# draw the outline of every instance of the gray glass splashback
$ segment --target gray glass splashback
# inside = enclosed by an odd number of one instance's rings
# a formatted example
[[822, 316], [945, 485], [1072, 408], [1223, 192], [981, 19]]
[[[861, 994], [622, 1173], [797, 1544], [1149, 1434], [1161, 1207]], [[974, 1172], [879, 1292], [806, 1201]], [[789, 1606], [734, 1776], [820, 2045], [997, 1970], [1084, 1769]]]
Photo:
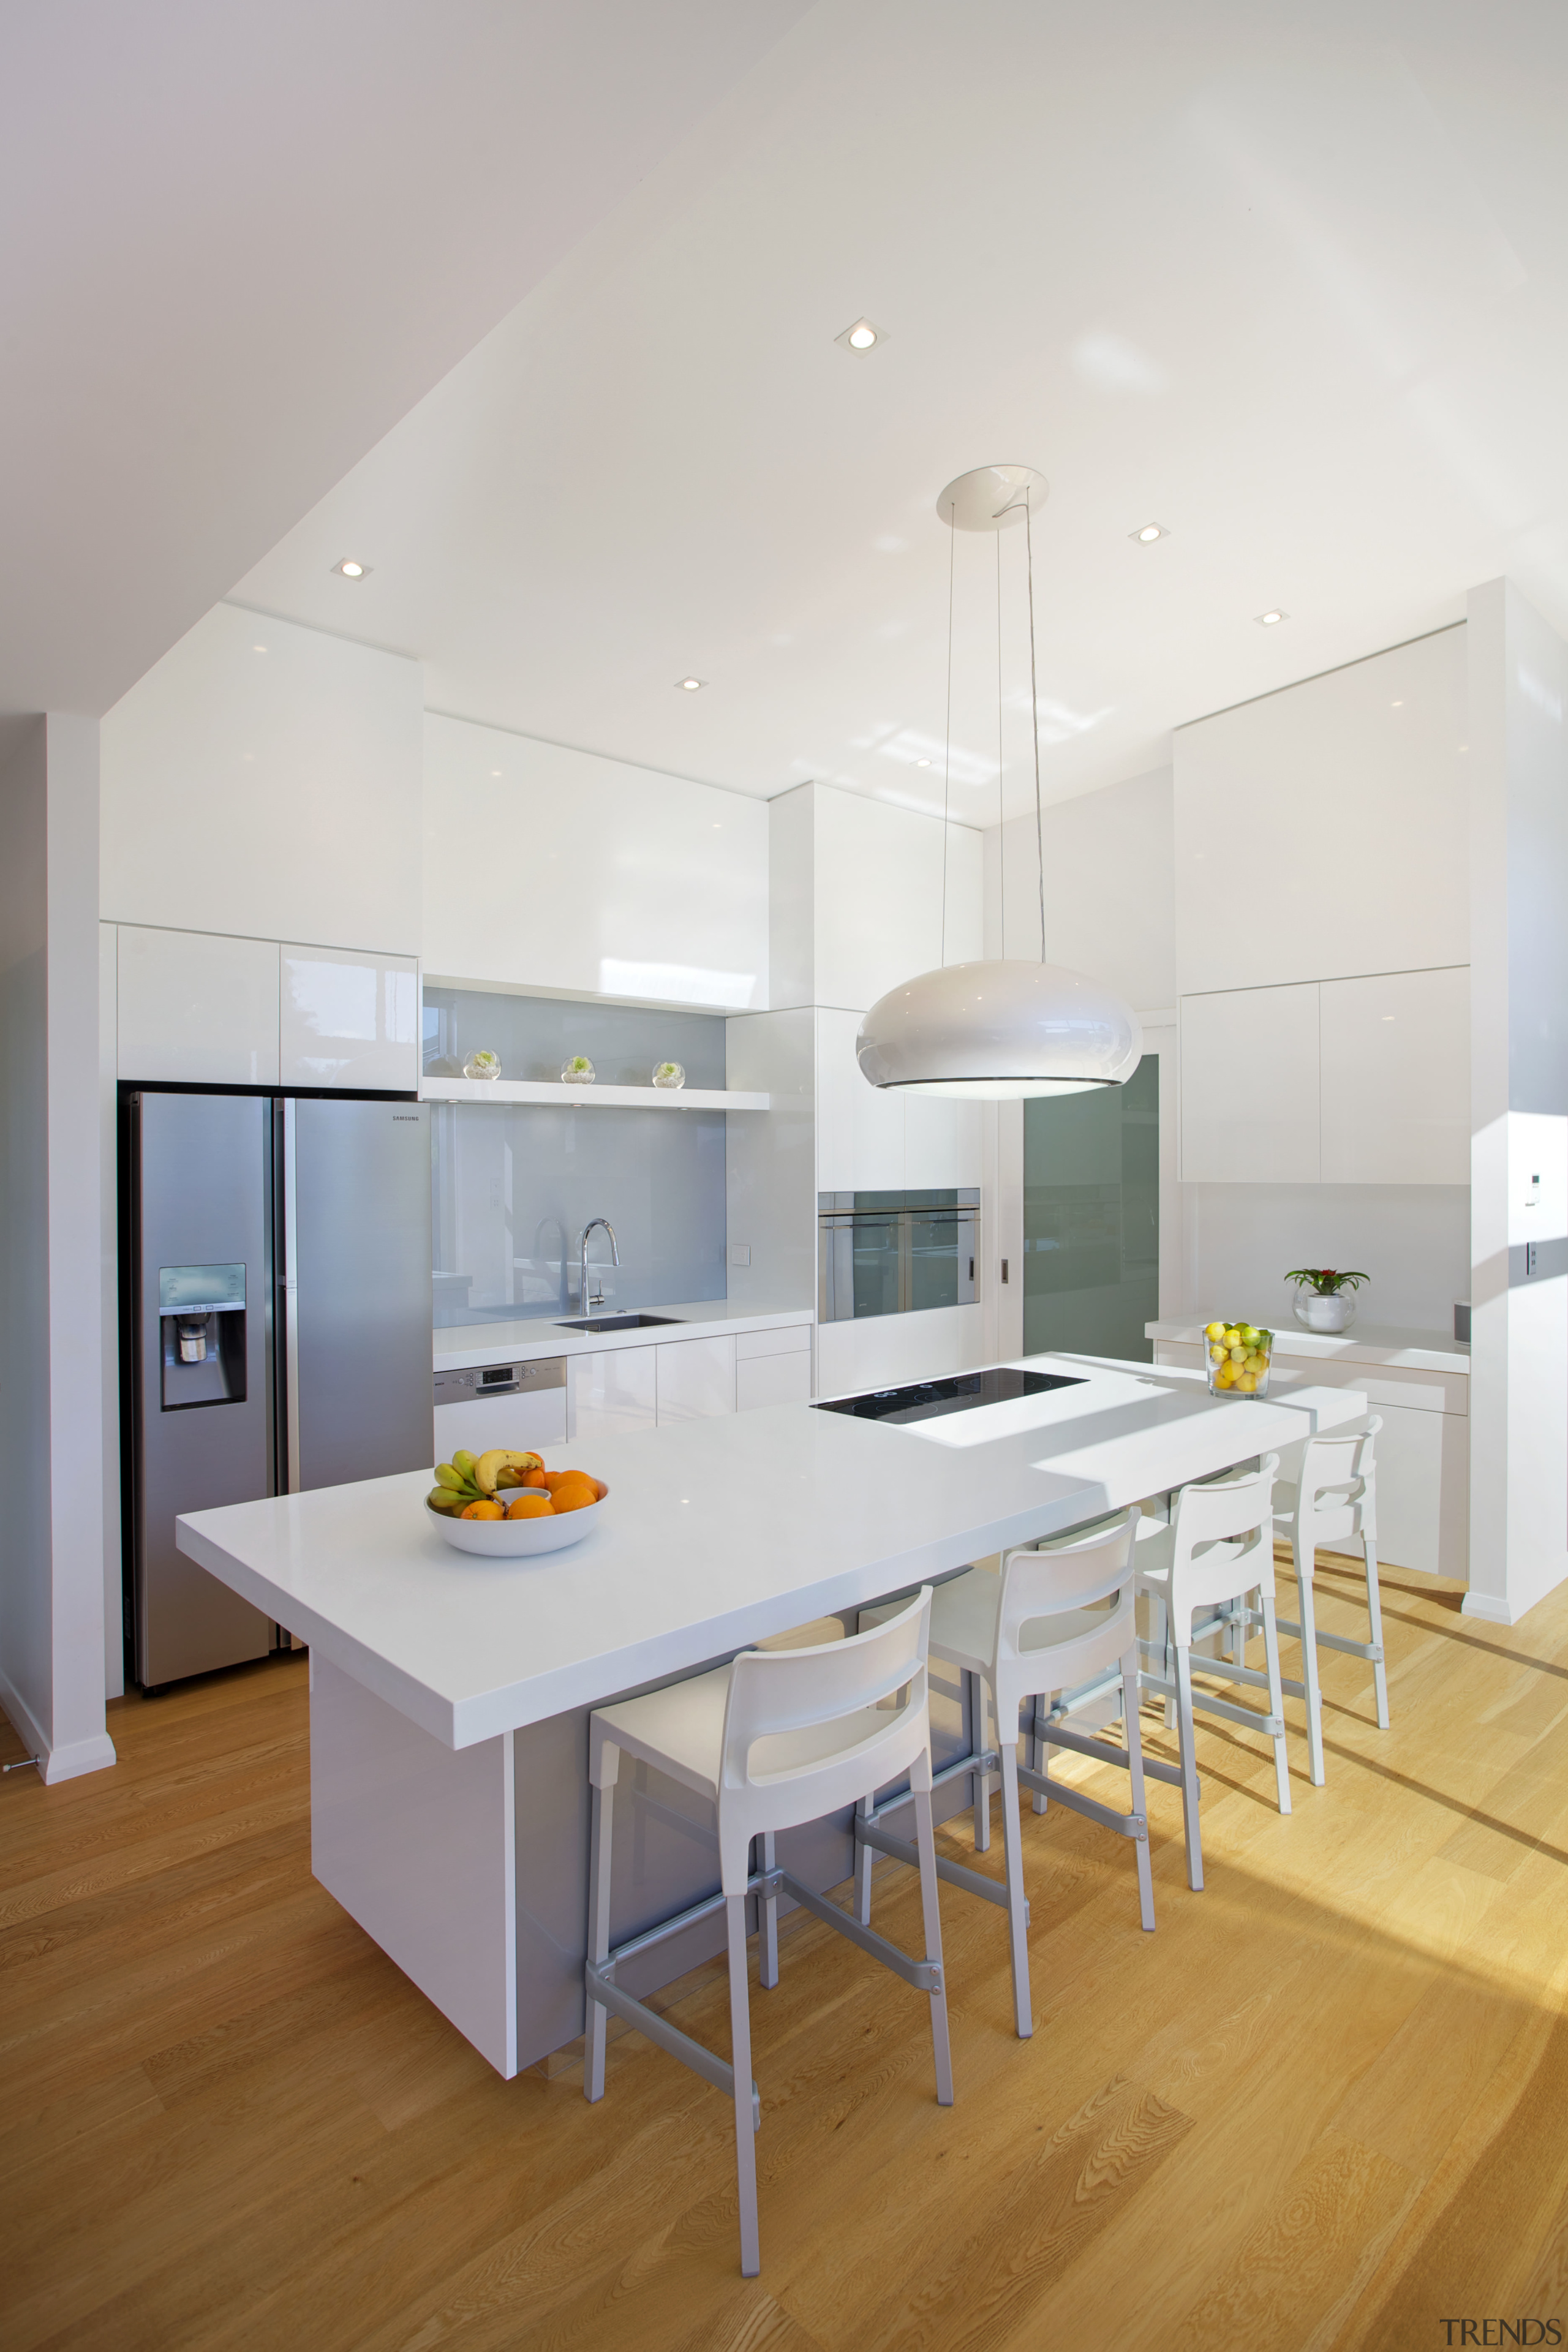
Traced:
[[[432, 1106], [435, 1322], [439, 1328], [576, 1313], [580, 1233], [590, 1218], [607, 1216], [616, 1231], [622, 1264], [616, 1269], [602, 1228], [590, 1237], [591, 1280], [610, 1308], [635, 1309], [726, 1296], [725, 1115], [721, 1111], [466, 1104]], [[681, 1061], [690, 1086], [721, 1087], [725, 1083], [723, 1017], [450, 990], [426, 990], [426, 1069], [432, 1075], [458, 1075], [465, 1055], [482, 1046], [500, 1054], [505, 1078], [555, 1082], [568, 1055], [586, 1053], [602, 1085], [647, 1085], [656, 1060]]]
[[1158, 1059], [1147, 1054], [1127, 1085], [1073, 1096], [1029, 1100], [1025, 1107], [1025, 1352], [1062, 1349], [1151, 1361], [1152, 1350], [1142, 1326], [1159, 1314]]
[[668, 1059], [683, 1065], [689, 1087], [721, 1089], [725, 1084], [726, 1036], [724, 1016], [621, 1006], [589, 1001], [544, 998], [426, 986], [424, 1004], [424, 1066], [426, 1076], [460, 1076], [464, 1059], [478, 1048], [498, 1052], [504, 1079], [558, 1082], [562, 1066], [571, 1055], [584, 1054], [595, 1066], [596, 1084], [647, 1085], [656, 1062]]

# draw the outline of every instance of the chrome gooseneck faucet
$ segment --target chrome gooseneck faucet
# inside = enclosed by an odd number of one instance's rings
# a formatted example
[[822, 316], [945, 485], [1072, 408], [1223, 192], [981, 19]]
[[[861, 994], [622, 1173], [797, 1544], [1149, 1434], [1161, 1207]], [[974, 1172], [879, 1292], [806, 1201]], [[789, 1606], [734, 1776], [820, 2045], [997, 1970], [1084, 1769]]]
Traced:
[[588, 1236], [595, 1228], [603, 1227], [608, 1236], [612, 1252], [612, 1264], [619, 1267], [618, 1247], [613, 1227], [607, 1218], [601, 1216], [589, 1221], [583, 1230], [580, 1239], [580, 1270], [579, 1311], [584, 1315], [604, 1303], [603, 1292], [591, 1296], [589, 1288]]

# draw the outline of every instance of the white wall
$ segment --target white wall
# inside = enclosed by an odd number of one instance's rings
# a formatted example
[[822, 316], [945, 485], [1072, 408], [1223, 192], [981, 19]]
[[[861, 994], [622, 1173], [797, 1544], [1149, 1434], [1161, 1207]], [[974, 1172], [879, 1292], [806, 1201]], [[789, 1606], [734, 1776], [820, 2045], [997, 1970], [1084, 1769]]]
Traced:
[[863, 1012], [900, 981], [941, 964], [972, 960], [983, 951], [983, 837], [977, 829], [814, 782], [768, 803], [773, 876], [770, 940], [773, 1004], [814, 1004]]
[[[1138, 1012], [1169, 1008], [1175, 1001], [1173, 781], [1170, 769], [1161, 769], [1044, 808], [1040, 825], [1044, 843], [1046, 940], [1048, 960], [1089, 973], [1119, 992]], [[985, 953], [1031, 959], [1039, 954], [1039, 868], [1035, 816], [1030, 812], [986, 833]]]
[[1466, 640], [1462, 624], [1176, 730], [1173, 743], [1176, 985], [1182, 993], [1460, 964], [1469, 961], [1468, 802], [1465, 762]]
[[1294, 1293], [1282, 1278], [1289, 1269], [1305, 1265], [1364, 1269], [1373, 1282], [1360, 1296], [1360, 1316], [1366, 1321], [1440, 1334], [1452, 1333], [1452, 1304], [1468, 1296], [1468, 1187], [1183, 1183], [1178, 1195], [1179, 1233], [1162, 1232], [1162, 1269], [1170, 1266], [1170, 1288], [1162, 1284], [1163, 1314], [1243, 1314], [1289, 1332]]
[[736, 1010], [765, 1006], [767, 1000], [767, 807], [744, 796], [434, 713], [425, 719], [423, 963], [441, 978]]
[[102, 917], [119, 922], [416, 955], [419, 947], [422, 683], [417, 662], [223, 604], [216, 607], [108, 713], [102, 723]]
[[1497, 580], [1471, 593], [1468, 609], [1472, 929], [1472, 1454], [1469, 1613], [1510, 1624], [1568, 1574], [1568, 1504], [1563, 1455], [1568, 1420], [1568, 648], [1509, 582]]
[[6, 856], [0, 863], [0, 1484], [6, 1499], [6, 1539], [0, 1550], [0, 1703], [52, 1782], [114, 1762], [104, 1717], [104, 1514], [100, 1433], [103, 1404], [100, 1167], [97, 722], [54, 715], [37, 723], [0, 777]]

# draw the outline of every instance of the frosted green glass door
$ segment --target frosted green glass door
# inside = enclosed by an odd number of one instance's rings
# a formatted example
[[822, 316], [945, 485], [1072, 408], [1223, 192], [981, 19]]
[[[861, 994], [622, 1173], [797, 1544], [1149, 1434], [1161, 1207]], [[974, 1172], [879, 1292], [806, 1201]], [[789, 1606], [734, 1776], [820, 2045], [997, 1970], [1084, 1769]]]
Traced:
[[1025, 1105], [1024, 1193], [1024, 1342], [1026, 1353], [1062, 1349], [1150, 1361], [1153, 1353], [1142, 1326], [1158, 1316], [1159, 1202], [1159, 1057], [1147, 1054], [1127, 1085], [1073, 1096], [1031, 1100]]

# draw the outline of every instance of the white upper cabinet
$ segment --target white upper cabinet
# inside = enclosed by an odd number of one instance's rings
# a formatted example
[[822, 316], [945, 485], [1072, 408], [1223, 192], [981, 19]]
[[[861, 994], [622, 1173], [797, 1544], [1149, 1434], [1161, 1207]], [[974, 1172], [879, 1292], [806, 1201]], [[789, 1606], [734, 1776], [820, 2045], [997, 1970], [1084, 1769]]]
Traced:
[[905, 1186], [905, 1099], [901, 1092], [879, 1090], [862, 1077], [854, 1054], [860, 1013], [824, 1009], [816, 1013], [817, 1062], [817, 1187], [818, 1191], [898, 1190]]
[[116, 1063], [121, 1078], [250, 1085], [276, 1084], [279, 1079], [279, 950], [276, 941], [123, 925], [118, 926], [118, 1023]]
[[1186, 1182], [1311, 1182], [1319, 1180], [1319, 989], [1314, 984], [1240, 990], [1185, 997], [1181, 1003], [1181, 1175]]
[[1468, 1184], [1470, 1180], [1470, 1121], [1468, 1055], [1469, 971], [1464, 967], [1323, 982], [1321, 991], [1321, 1178], [1329, 1182]]
[[1173, 735], [1176, 978], [1181, 994], [1352, 976], [1389, 969], [1415, 971], [1460, 965], [1468, 960], [1469, 803], [1467, 778], [1467, 630], [1457, 625], [1179, 728]]
[[418, 982], [416, 962], [412, 957], [361, 955], [348, 950], [285, 943], [282, 947], [279, 1073], [282, 1085], [413, 1091], [418, 1085]]

